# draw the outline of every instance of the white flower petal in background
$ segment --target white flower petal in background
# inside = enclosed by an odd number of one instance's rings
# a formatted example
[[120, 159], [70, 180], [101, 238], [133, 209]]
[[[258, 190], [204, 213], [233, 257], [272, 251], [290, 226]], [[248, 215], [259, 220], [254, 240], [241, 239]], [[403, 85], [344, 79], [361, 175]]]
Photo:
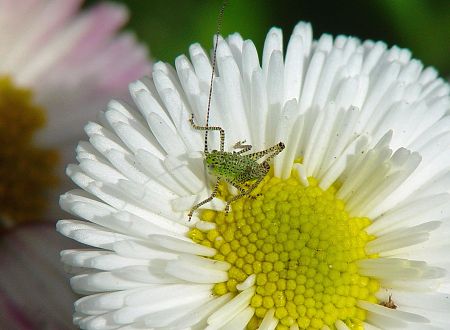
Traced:
[[79, 129], [88, 118], [94, 118], [96, 111], [104, 105], [112, 95], [125, 97], [124, 85], [149, 72], [149, 66], [146, 49], [137, 43], [132, 34], [124, 33], [117, 35], [118, 30], [128, 21], [128, 14], [125, 7], [112, 3], [102, 3], [80, 14], [76, 13], [83, 1], [79, 0], [57, 1], [13, 1], [1, 0], [0, 5], [0, 26], [2, 27], [0, 35], [0, 55], [2, 59], [0, 66], [0, 75], [10, 75], [19, 86], [31, 88], [36, 96], [36, 102], [45, 108], [47, 112], [48, 123], [41, 133], [41, 142], [48, 146], [60, 146], [65, 142], [73, 141], [79, 134]]
[[[268, 32], [260, 65], [254, 44], [235, 33], [226, 40], [220, 38], [217, 50], [217, 75], [214, 80], [210, 125], [225, 128], [225, 150], [231, 152], [236, 142], [246, 140], [258, 152], [282, 142], [287, 146], [273, 161], [273, 169], [257, 189], [257, 198], [242, 198], [232, 204], [229, 215], [223, 213], [225, 192], [206, 205], [189, 220], [187, 214], [195, 204], [208, 197], [214, 182], [206, 175], [202, 158], [204, 136], [188, 123], [192, 113], [198, 125], [205, 125], [211, 67], [208, 55], [197, 43], [189, 48], [190, 59], [183, 55], [176, 59], [175, 68], [161, 62], [154, 65], [152, 78], [131, 83], [130, 92], [137, 106], [111, 101], [96, 123], [89, 123], [85, 129], [90, 143], [81, 141], [77, 149], [78, 165], [70, 165], [66, 172], [80, 188], [61, 195], [60, 206], [81, 220], [67, 219], [58, 221], [57, 231], [91, 247], [87, 250], [63, 250], [62, 261], [75, 269], [70, 283], [75, 291], [86, 296], [75, 303], [74, 323], [83, 329], [303, 329], [448, 329], [450, 325], [448, 239], [450, 232], [450, 170], [448, 114], [450, 86], [431, 68], [426, 68], [406, 50], [344, 36], [325, 36], [313, 41], [311, 25], [299, 22], [289, 40], [284, 56], [282, 32], [274, 27]], [[209, 133], [209, 150], [219, 148], [219, 134]]]

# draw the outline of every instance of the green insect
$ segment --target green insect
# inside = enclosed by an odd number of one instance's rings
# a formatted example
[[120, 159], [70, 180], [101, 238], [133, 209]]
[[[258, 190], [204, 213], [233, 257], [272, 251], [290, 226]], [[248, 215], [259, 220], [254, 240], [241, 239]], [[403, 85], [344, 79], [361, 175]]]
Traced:
[[[239, 141], [232, 147], [240, 151], [224, 152], [225, 137], [225, 133], [224, 129], [218, 126], [209, 126], [209, 120], [213, 81], [214, 77], [216, 62], [216, 55], [221, 22], [226, 1], [224, 3], [218, 17], [218, 25], [214, 50], [211, 79], [206, 120], [206, 126], [199, 126], [194, 123], [194, 115], [192, 115], [189, 121], [194, 129], [205, 131], [204, 144], [204, 160], [210, 174], [216, 176], [217, 180], [210, 196], [206, 199], [193, 206], [188, 215], [190, 221], [194, 212], [201, 206], [209, 202], [217, 195], [220, 182], [224, 181], [230, 184], [239, 190], [239, 193], [227, 201], [224, 213], [228, 214], [231, 203], [246, 196], [254, 198], [251, 193], [261, 182], [268, 173], [270, 169], [269, 161], [281, 152], [286, 146], [281, 142], [265, 150], [248, 154], [244, 154], [252, 149], [252, 145], [245, 144], [246, 141]], [[208, 150], [208, 131], [219, 131], [220, 135], [220, 150]], [[265, 157], [267, 157], [261, 162], [257, 162]]]
[[[194, 118], [192, 115], [190, 122], [193, 128], [197, 130], [205, 130], [205, 137], [207, 136], [207, 131], [216, 130], [220, 131], [220, 150], [212, 150], [210, 153], [207, 148], [207, 139], [205, 138], [205, 146], [204, 148], [205, 160], [209, 173], [216, 176], [217, 180], [211, 194], [208, 198], [193, 206], [188, 215], [190, 221], [194, 211], [204, 204], [212, 200], [217, 195], [220, 182], [224, 181], [232, 185], [238, 189], [239, 193], [228, 200], [225, 209], [226, 214], [229, 212], [230, 204], [235, 201], [246, 196], [253, 197], [249, 194], [255, 189], [268, 173], [270, 169], [269, 161], [281, 152], [285, 147], [284, 143], [280, 142], [272, 147], [262, 151], [246, 154], [245, 153], [251, 150], [252, 146], [244, 144], [246, 141], [239, 141], [234, 145], [234, 149], [241, 149], [238, 151], [228, 152], [224, 151], [225, 132], [221, 127], [215, 126], [199, 126], [194, 123]], [[260, 163], [257, 161], [266, 156], [265, 160]]]

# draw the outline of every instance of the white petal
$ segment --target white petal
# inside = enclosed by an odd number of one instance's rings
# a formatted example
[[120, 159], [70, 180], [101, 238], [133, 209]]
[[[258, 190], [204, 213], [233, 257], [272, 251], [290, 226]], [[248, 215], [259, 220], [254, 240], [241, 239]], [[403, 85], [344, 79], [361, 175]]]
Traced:
[[213, 325], [222, 324], [231, 317], [236, 315], [243, 310], [249, 305], [250, 300], [253, 295], [255, 291], [254, 286], [240, 293], [229, 302], [215, 312], [209, 317], [207, 321], [209, 325]]

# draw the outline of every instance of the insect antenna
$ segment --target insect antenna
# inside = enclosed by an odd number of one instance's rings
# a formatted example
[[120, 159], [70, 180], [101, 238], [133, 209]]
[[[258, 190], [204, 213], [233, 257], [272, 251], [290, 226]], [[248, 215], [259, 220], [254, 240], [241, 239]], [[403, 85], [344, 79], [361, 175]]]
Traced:
[[[216, 66], [216, 59], [219, 37], [225, 8], [228, 2], [227, 0], [224, 0], [220, 11], [218, 16], [217, 23], [217, 27], [215, 37], [215, 43], [213, 53], [212, 71], [211, 76], [209, 93], [206, 120], [206, 128], [210, 127], [209, 126], [210, 109], [212, 96], [213, 84]], [[208, 134], [209, 130], [207, 129], [205, 130], [204, 145], [204, 151], [205, 155], [208, 154]]]

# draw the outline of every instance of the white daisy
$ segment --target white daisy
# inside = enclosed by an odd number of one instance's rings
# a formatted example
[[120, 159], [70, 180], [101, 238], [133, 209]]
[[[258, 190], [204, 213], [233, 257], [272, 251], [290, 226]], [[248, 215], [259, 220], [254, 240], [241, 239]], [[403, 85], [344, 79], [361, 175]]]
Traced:
[[[261, 67], [254, 44], [237, 34], [218, 42], [217, 75], [214, 79], [210, 125], [222, 126], [226, 133], [225, 150], [231, 152], [236, 142], [246, 140], [258, 152], [283, 141], [287, 148], [274, 158], [271, 171], [250, 198], [236, 200], [228, 216], [223, 212], [226, 199], [236, 192], [222, 184], [219, 197], [207, 204], [189, 222], [187, 214], [195, 204], [209, 196], [215, 181], [205, 175], [203, 160], [203, 134], [188, 123], [192, 113], [198, 125], [205, 125], [211, 67], [210, 58], [197, 43], [189, 48], [190, 59], [183, 55], [176, 59], [175, 70], [168, 64], [155, 63], [152, 78], [129, 85], [136, 107], [113, 100], [99, 118], [99, 123], [89, 123], [85, 129], [90, 142], [80, 142], [77, 151], [78, 165], [69, 165], [66, 172], [82, 190], [73, 190], [60, 197], [61, 208], [85, 220], [60, 220], [56, 228], [64, 235], [91, 246], [90, 250], [63, 250], [61, 259], [73, 269], [72, 288], [85, 296], [75, 303], [75, 323], [82, 329], [388, 329], [449, 329], [448, 243], [450, 202], [449, 109], [449, 87], [432, 68], [426, 68], [407, 50], [345, 36], [324, 35], [315, 42], [310, 24], [298, 23], [283, 54], [282, 32], [274, 27], [266, 36]], [[219, 134], [209, 133], [209, 149], [219, 149]]]
[[9, 226], [15, 223], [43, 217], [48, 202], [46, 198], [50, 186], [55, 186], [59, 176], [64, 177], [62, 165], [58, 174], [54, 170], [58, 157], [63, 165], [72, 160], [73, 149], [80, 138], [81, 127], [87, 121], [94, 118], [96, 113], [105, 106], [111, 97], [126, 94], [126, 85], [150, 71], [146, 49], [137, 43], [133, 35], [126, 33], [118, 34], [118, 30], [126, 23], [129, 15], [125, 7], [109, 3], [101, 3], [81, 13], [77, 13], [83, 1], [79, 0], [54, 1], [48, 0], [32, 0], [20, 1], [0, 0], [0, 140], [2, 147], [0, 154], [0, 225]]

